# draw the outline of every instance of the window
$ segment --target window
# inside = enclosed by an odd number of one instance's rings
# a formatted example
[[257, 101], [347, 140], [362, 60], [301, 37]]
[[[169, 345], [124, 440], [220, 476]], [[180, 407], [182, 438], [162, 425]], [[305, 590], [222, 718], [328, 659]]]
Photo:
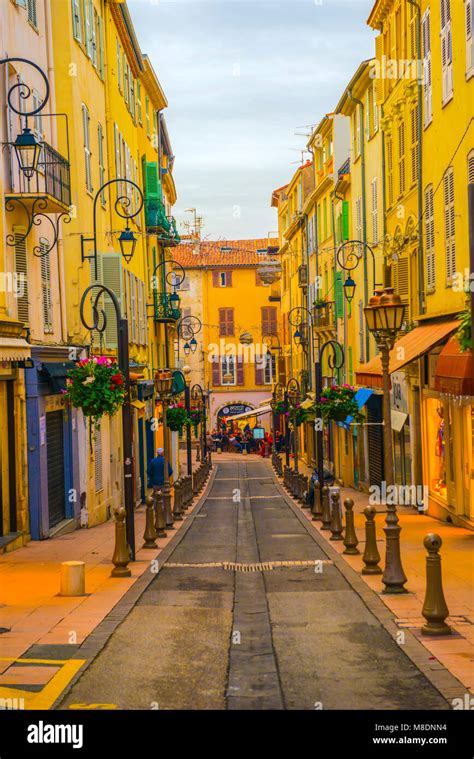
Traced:
[[40, 246], [42, 254], [40, 259], [41, 265], [42, 308], [43, 318], [43, 329], [44, 333], [53, 333], [53, 309], [51, 287], [51, 278], [50, 255], [46, 252], [50, 244], [45, 240], [40, 240]]
[[[99, 182], [101, 188], [105, 182], [105, 176], [104, 153], [104, 142], [103, 129], [101, 124], [99, 122], [98, 127], [98, 151], [99, 173]], [[106, 205], [106, 200], [105, 191], [102, 191], [101, 196], [101, 201], [102, 205]]]
[[466, 73], [469, 78], [474, 75], [474, 33], [473, 29], [474, 17], [474, 0], [465, 0], [465, 13], [466, 35]]
[[221, 385], [236, 385], [235, 357], [230, 355], [221, 357]]
[[356, 200], [356, 207], [355, 205], [356, 211], [356, 240], [362, 240], [362, 200], [360, 196]]
[[126, 57], [125, 53], [123, 53], [123, 92], [125, 101], [128, 105], [129, 101], [129, 79], [130, 71]]
[[232, 271], [213, 271], [213, 287], [232, 287]]
[[234, 308], [219, 308], [219, 336], [234, 336]]
[[116, 44], [117, 74], [118, 86], [120, 91], [122, 91], [122, 83], [121, 60], [121, 50], [120, 45], [118, 40], [117, 38]]
[[386, 140], [387, 150], [387, 176], [388, 198], [388, 206], [391, 207], [393, 203], [394, 197], [393, 174], [393, 139], [391, 135], [388, 135]]
[[261, 312], [261, 323], [262, 335], [277, 335], [277, 309], [274, 307], [268, 306], [270, 307], [262, 307]]
[[454, 186], [454, 172], [453, 167], [449, 167], [444, 175], [443, 184], [444, 210], [445, 232], [445, 246], [446, 276], [447, 284], [449, 284], [456, 268], [455, 226]]
[[410, 111], [410, 133], [411, 137], [410, 156], [410, 174], [411, 186], [416, 183], [418, 176], [418, 107], [416, 106]]
[[271, 385], [276, 377], [276, 358], [275, 354], [267, 353], [265, 357], [265, 361], [263, 377], [264, 384]]
[[377, 83], [374, 79], [373, 86], [373, 126], [374, 132], [378, 131], [379, 127], [379, 113], [376, 96], [377, 96]]
[[37, 29], [37, 0], [27, 0], [27, 17], [29, 22]]
[[82, 104], [83, 128], [84, 153], [85, 171], [85, 178], [86, 188], [90, 193], [93, 189], [92, 184], [91, 161], [90, 136], [90, 118], [88, 110], [85, 104]]
[[405, 124], [401, 123], [398, 127], [398, 157], [399, 179], [399, 195], [402, 195], [405, 191], [406, 185], [405, 162]]
[[[33, 133], [38, 142], [41, 142], [44, 138], [41, 111], [33, 116]], [[41, 99], [37, 91], [33, 91], [32, 96], [32, 100], [33, 110], [39, 107], [41, 103]]]
[[94, 46], [95, 50], [94, 55], [94, 63], [102, 79], [104, 76], [104, 68], [103, 45], [103, 40], [102, 19], [98, 13], [94, 8]]
[[73, 30], [73, 34], [74, 38], [80, 42], [82, 41], [82, 28], [81, 5], [81, 0], [72, 0], [72, 10]]
[[422, 18], [423, 63], [423, 94], [424, 116], [424, 127], [428, 126], [432, 120], [432, 75], [431, 52], [431, 31], [430, 8], [427, 8]]
[[361, 151], [360, 112], [360, 107], [361, 106], [357, 105], [353, 114], [353, 127], [354, 149], [354, 157], [355, 159], [360, 155]]
[[130, 111], [134, 121], [136, 117], [135, 94], [135, 81], [131, 72], [130, 73], [130, 96], [129, 101], [130, 107]]
[[141, 126], [142, 123], [142, 111], [141, 90], [141, 84], [139, 80], [137, 80], [137, 111], [138, 121]]
[[474, 181], [474, 150], [471, 150], [471, 151], [468, 156], [468, 183], [473, 185]]
[[440, 0], [441, 6], [441, 54], [442, 76], [442, 102], [444, 106], [452, 97], [453, 93], [452, 45], [451, 8], [451, 0]]
[[13, 227], [15, 255], [15, 268], [18, 278], [21, 283], [21, 294], [17, 299], [17, 316], [19, 321], [29, 324], [29, 303], [28, 280], [27, 252], [25, 235], [27, 230], [24, 228]]
[[148, 137], [150, 137], [150, 127], [149, 106], [149, 101], [148, 96], [145, 96], [145, 112], [146, 132]]
[[432, 292], [435, 290], [435, 248], [434, 225], [434, 199], [433, 186], [429, 185], [425, 190], [424, 214], [425, 224], [426, 267], [426, 283], [427, 291]]
[[374, 245], [378, 244], [378, 194], [377, 179], [376, 177], [372, 179], [371, 186], [371, 209], [372, 231], [372, 242]]
[[95, 33], [92, 0], [84, 0], [84, 10], [85, 32], [85, 41], [86, 51], [93, 64], [96, 65], [96, 58]]

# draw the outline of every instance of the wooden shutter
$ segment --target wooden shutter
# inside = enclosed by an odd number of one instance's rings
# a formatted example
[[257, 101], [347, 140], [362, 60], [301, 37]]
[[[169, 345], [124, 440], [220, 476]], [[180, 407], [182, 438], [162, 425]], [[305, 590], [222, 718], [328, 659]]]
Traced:
[[213, 270], [212, 273], [212, 283], [213, 287], [219, 287], [219, 273], [217, 270]]
[[425, 236], [426, 258], [426, 283], [427, 291], [431, 292], [435, 290], [435, 248], [434, 225], [434, 204], [433, 187], [431, 184], [425, 191], [424, 215], [425, 221]]
[[[50, 257], [49, 253], [45, 253], [40, 259], [41, 271], [42, 295], [43, 329], [44, 333], [53, 333], [53, 312], [51, 288], [51, 274]], [[39, 243], [43, 253], [47, 248], [47, 243]]]
[[158, 163], [154, 161], [152, 162], [146, 162], [145, 167], [145, 186], [147, 199], [162, 199], [162, 189], [158, 174]]
[[378, 243], [378, 185], [376, 176], [371, 181], [371, 205], [372, 227], [372, 241], [374, 245]]
[[142, 281], [136, 278], [137, 294], [137, 308], [138, 330], [137, 341], [140, 345], [144, 345], [143, 332], [143, 298]]
[[82, 103], [83, 129], [84, 153], [85, 175], [85, 179], [86, 187], [89, 192], [92, 192], [91, 160], [90, 137], [90, 121], [89, 112], [86, 105]]
[[399, 195], [403, 195], [405, 191], [406, 184], [405, 165], [405, 124], [402, 122], [398, 127], [398, 156], [399, 178]]
[[219, 336], [230, 336], [234, 335], [234, 308], [219, 308]]
[[264, 368], [261, 364], [260, 362], [256, 362], [255, 365], [255, 383], [256, 385], [260, 385], [264, 384]]
[[261, 311], [262, 327], [262, 334], [273, 335], [277, 335], [277, 309], [274, 307], [262, 307]]
[[410, 126], [411, 144], [410, 148], [411, 180], [411, 185], [415, 185], [418, 177], [418, 107], [414, 106], [411, 110], [410, 115]]
[[73, 31], [73, 35], [76, 40], [81, 41], [82, 39], [82, 34], [81, 11], [80, 0], [72, 0], [72, 9]]
[[15, 269], [18, 276], [22, 281], [20, 286], [22, 294], [17, 300], [17, 308], [18, 320], [27, 324], [29, 323], [29, 303], [28, 280], [27, 249], [25, 237], [26, 229], [22, 227], [15, 227], [13, 229], [15, 248]]
[[474, 33], [473, 29], [474, 19], [474, 0], [465, 0], [465, 15], [466, 37], [466, 73], [472, 73], [474, 69]]
[[[117, 297], [122, 311], [123, 294], [122, 291], [122, 273], [121, 254], [117, 253], [107, 253], [101, 255], [102, 261], [102, 278], [103, 284], [113, 290]], [[105, 334], [105, 344], [107, 348], [115, 348], [118, 346], [117, 335], [117, 323], [115, 309], [111, 300], [107, 295], [104, 295], [104, 311], [106, 315], [107, 323]]]
[[231, 271], [226, 271], [225, 275], [226, 287], [232, 287], [232, 271], [230, 270]]
[[387, 136], [387, 159], [388, 199], [388, 206], [391, 207], [393, 203], [394, 198], [393, 175], [393, 140], [391, 136]]
[[138, 338], [137, 333], [137, 281], [135, 275], [130, 271], [130, 293], [131, 315], [131, 342], [136, 343]]
[[37, 0], [27, 0], [27, 13], [28, 19], [35, 28], [37, 28]]
[[445, 251], [446, 273], [446, 278], [448, 283], [454, 274], [456, 269], [455, 221], [454, 188], [454, 171], [452, 166], [449, 167], [444, 176], [443, 182], [445, 229]]
[[220, 370], [220, 361], [219, 357], [215, 355], [211, 357], [212, 377], [212, 385], [221, 385]]
[[237, 385], [243, 385], [244, 383], [244, 369], [243, 358], [242, 356], [238, 356], [236, 361], [237, 373]]
[[422, 18], [423, 63], [423, 72], [424, 76], [423, 89], [424, 125], [427, 126], [432, 120], [432, 73], [431, 50], [431, 25], [430, 8], [427, 8]]
[[453, 91], [452, 53], [452, 38], [451, 15], [451, 7], [450, 0], [440, 0], [441, 4], [441, 17], [440, 21], [441, 31], [441, 55], [442, 77], [442, 100], [444, 104], [451, 96]]
[[343, 275], [341, 271], [335, 271], [334, 274], [334, 282], [335, 304], [335, 318], [343, 318], [344, 314], [344, 306], [343, 283]]
[[375, 92], [376, 102], [379, 106], [383, 103], [385, 98], [384, 79], [381, 75], [380, 69], [382, 61], [382, 57], [384, 53], [384, 38], [381, 33], [375, 40], [375, 54], [379, 69], [378, 75], [375, 80]]
[[349, 239], [349, 201], [343, 200], [342, 203], [342, 239], [345, 241]]
[[399, 257], [393, 266], [393, 284], [395, 291], [399, 294], [401, 299], [405, 306], [405, 322], [410, 323], [411, 319], [410, 305], [409, 270], [409, 261], [407, 256]]

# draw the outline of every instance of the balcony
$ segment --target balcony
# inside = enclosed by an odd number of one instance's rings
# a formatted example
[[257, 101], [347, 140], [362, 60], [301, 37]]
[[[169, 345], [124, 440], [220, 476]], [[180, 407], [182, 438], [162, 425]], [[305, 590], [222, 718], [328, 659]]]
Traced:
[[64, 213], [68, 211], [71, 203], [70, 164], [62, 155], [46, 142], [42, 142], [37, 169], [31, 178], [27, 178], [20, 168], [16, 157], [12, 153], [13, 145], [8, 144], [11, 157], [10, 163], [11, 169], [11, 190], [5, 192], [5, 200], [15, 200], [24, 205], [32, 207], [36, 205], [36, 211], [47, 214], [54, 213]]
[[180, 243], [180, 238], [176, 226], [176, 222], [173, 216], [167, 217], [164, 202], [159, 198], [151, 198], [147, 197], [145, 201], [145, 219], [147, 232], [151, 234], [156, 234], [163, 243], [168, 247], [174, 247]]
[[169, 323], [176, 322], [181, 316], [181, 309], [173, 306], [170, 293], [157, 293], [154, 298], [154, 321], [158, 323]]
[[320, 329], [323, 330], [327, 330], [333, 328], [335, 324], [334, 311], [334, 302], [328, 302], [324, 303], [320, 303], [312, 306], [313, 328], [316, 330]]
[[330, 156], [319, 170], [317, 170], [316, 177], [316, 185], [319, 186], [327, 177], [332, 175], [334, 171], [334, 157]]

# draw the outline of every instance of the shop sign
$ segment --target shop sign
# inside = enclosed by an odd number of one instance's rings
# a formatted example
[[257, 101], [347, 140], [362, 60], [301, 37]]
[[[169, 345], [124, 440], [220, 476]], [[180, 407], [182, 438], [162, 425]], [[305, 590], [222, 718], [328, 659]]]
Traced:
[[45, 398], [45, 411], [47, 412], [61, 410], [65, 409], [65, 400], [63, 395], [58, 394], [56, 395], [50, 395]]
[[220, 417], [225, 416], [223, 417], [233, 416], [244, 413], [248, 413], [254, 410], [254, 407], [241, 403], [234, 404], [230, 404], [225, 406], [219, 410], [217, 416]]
[[391, 383], [392, 387], [391, 392], [391, 408], [407, 414], [409, 414], [407, 385], [404, 373], [402, 372], [395, 372], [391, 374]]

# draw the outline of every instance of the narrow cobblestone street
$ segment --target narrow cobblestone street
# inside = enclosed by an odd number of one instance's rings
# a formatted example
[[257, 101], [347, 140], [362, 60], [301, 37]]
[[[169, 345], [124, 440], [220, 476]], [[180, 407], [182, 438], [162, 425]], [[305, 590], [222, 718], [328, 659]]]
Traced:
[[91, 703], [112, 704], [124, 709], [380, 709], [448, 709], [446, 701], [401, 650], [317, 543], [311, 526], [301, 521], [285, 501], [266, 462], [246, 461], [218, 463], [215, 479], [202, 508], [193, 516], [190, 528], [101, 653], [73, 687], [59, 708], [68, 709]]

